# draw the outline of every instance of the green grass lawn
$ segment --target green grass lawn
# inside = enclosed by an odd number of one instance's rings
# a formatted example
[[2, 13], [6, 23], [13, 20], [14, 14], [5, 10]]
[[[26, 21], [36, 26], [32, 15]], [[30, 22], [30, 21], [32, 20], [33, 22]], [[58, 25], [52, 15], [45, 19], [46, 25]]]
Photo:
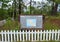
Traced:
[[60, 41], [16, 41], [19, 42], [60, 42]]

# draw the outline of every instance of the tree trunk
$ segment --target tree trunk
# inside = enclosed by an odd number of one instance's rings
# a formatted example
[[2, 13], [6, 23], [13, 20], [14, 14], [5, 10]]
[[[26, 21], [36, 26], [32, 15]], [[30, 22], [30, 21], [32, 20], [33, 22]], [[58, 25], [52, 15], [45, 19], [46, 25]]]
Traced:
[[31, 5], [32, 7], [32, 0], [30, 0], [30, 14], [32, 14]]
[[57, 13], [58, 3], [55, 4], [55, 10], [57, 16]]
[[55, 3], [55, 6], [54, 3], [53, 3], [51, 15], [54, 15], [52, 16], [57, 15], [57, 11], [58, 3]]
[[14, 0], [14, 19], [16, 19], [16, 0]]
[[22, 0], [19, 0], [19, 16], [21, 13], [21, 4]]

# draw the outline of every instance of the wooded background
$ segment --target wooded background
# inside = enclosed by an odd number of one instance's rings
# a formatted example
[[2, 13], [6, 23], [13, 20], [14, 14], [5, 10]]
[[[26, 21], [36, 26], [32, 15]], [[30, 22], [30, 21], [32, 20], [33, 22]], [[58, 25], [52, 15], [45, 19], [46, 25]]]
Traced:
[[[32, 14], [30, 15], [35, 14], [39, 14], [37, 15], [41, 14], [46, 15], [50, 16], [48, 15], [55, 16], [60, 15], [58, 14], [59, 12], [57, 11], [58, 7], [58, 6], [60, 2], [60, 0], [47, 0], [46, 4], [44, 1], [43, 3], [43, 0], [42, 1], [42, 2], [37, 1], [37, 2], [33, 0], [30, 0], [30, 2], [26, 4], [25, 3], [29, 0], [0, 0], [0, 20], [6, 19], [10, 17], [14, 19], [16, 19], [16, 17], [17, 17], [21, 14]], [[27, 5], [28, 5], [28, 6], [27, 7]]]

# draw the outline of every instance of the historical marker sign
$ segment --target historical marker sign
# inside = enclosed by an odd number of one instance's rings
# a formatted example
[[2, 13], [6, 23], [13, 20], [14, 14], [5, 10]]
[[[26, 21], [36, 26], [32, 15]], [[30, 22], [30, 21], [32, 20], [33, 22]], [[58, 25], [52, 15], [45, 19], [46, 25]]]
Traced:
[[42, 29], [43, 27], [43, 15], [20, 15], [20, 19], [21, 29], [33, 29], [31, 28], [36, 29]]

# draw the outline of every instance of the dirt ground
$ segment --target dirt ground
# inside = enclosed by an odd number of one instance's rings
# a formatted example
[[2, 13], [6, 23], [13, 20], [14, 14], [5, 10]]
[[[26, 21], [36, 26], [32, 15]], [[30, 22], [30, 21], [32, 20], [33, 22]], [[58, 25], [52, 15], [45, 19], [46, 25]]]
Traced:
[[52, 19], [49, 21], [53, 24], [57, 24], [56, 25], [60, 26], [60, 19]]

